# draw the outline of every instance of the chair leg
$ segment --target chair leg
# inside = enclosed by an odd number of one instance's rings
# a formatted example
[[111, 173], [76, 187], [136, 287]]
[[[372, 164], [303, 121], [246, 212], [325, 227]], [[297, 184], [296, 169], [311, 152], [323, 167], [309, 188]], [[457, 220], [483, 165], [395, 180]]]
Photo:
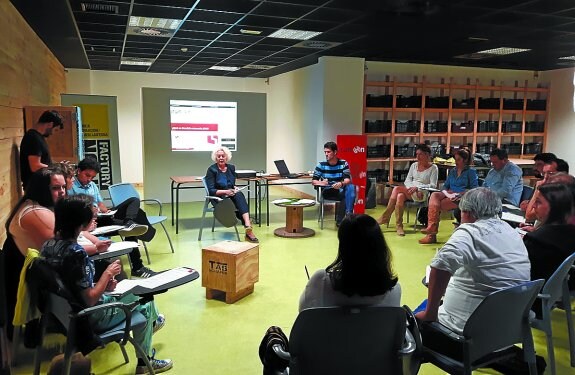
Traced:
[[237, 236], [238, 242], [241, 242], [239, 232], [237, 228], [237, 225], [234, 225], [234, 228]]
[[163, 222], [160, 223], [164, 231], [169, 242], [170, 248], [171, 248], [171, 252], [174, 253], [174, 248], [171, 239]]
[[205, 203], [202, 215], [200, 229], [198, 237], [198, 241], [200, 241], [201, 240], [204, 223], [205, 215], [206, 215], [207, 203]]
[[325, 211], [324, 202], [320, 202], [320, 229], [323, 230], [324, 226], [324, 215]]
[[567, 323], [569, 340], [570, 350], [570, 355], [571, 367], [575, 367], [575, 329], [573, 321], [571, 306], [570, 293], [568, 285], [567, 280], [564, 280], [563, 287], [562, 301], [564, 310], [565, 310]]
[[543, 317], [544, 329], [546, 337], [547, 345], [548, 357], [551, 371], [551, 375], [556, 375], [556, 370], [553, 341], [551, 320], [550, 311], [544, 303], [543, 310], [544, 308]]
[[149, 254], [146, 243], [145, 241], [142, 241], [145, 251], [147, 259], [148, 265], [152, 264], [151, 263], [150, 259]]
[[131, 336], [128, 336], [128, 339], [130, 342], [134, 347], [138, 358], [142, 358], [148, 368], [149, 374], [153, 374], [155, 373], [149, 361], [147, 353], [144, 353], [143, 349], [140, 346]]
[[117, 343], [119, 344], [122, 354], [124, 358], [125, 363], [129, 363], [129, 358], [126, 351], [125, 346], [124, 344], [123, 346], [121, 342]]
[[22, 326], [14, 326], [13, 333], [12, 341], [11, 356], [11, 363], [12, 367], [17, 365], [17, 360], [16, 360], [19, 347], [20, 336], [22, 332], [21, 327]]
[[216, 231], [215, 230], [215, 220], [216, 222], [215, 216], [213, 216], [212, 227], [212, 232]]

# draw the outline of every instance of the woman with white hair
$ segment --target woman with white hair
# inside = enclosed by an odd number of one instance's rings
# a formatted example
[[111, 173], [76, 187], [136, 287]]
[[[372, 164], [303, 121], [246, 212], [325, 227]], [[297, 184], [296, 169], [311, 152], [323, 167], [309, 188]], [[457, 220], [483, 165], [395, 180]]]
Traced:
[[206, 182], [210, 196], [217, 196], [223, 198], [230, 198], [236, 207], [236, 215], [242, 222], [245, 227], [245, 236], [247, 241], [252, 242], [259, 242], [253, 231], [250, 220], [247, 202], [244, 195], [235, 185], [236, 178], [235, 167], [233, 164], [228, 164], [232, 157], [231, 151], [227, 147], [221, 146], [213, 151], [211, 155], [212, 159], [215, 163], [208, 168], [205, 177]]

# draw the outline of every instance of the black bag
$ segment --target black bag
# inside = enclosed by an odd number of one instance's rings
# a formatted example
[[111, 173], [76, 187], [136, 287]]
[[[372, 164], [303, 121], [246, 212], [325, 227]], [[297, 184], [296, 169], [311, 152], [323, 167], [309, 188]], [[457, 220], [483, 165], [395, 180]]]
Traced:
[[289, 364], [289, 361], [281, 358], [273, 351], [273, 346], [278, 343], [284, 351], [289, 352], [289, 342], [287, 337], [281, 329], [280, 327], [275, 326], [271, 326], [266, 332], [259, 346], [259, 356], [261, 361], [264, 366], [263, 374], [275, 374], [283, 372]]
[[428, 207], [424, 206], [425, 207], [420, 207], [417, 213], [417, 221], [424, 226], [427, 227], [428, 223]]

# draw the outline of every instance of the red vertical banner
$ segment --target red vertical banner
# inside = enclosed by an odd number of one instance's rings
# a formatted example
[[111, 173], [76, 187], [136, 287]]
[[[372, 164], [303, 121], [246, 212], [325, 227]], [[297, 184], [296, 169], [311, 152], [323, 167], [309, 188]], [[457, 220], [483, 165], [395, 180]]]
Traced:
[[350, 170], [352, 178], [352, 182], [356, 188], [356, 202], [354, 208], [354, 213], [365, 213], [366, 182], [367, 178], [367, 160], [366, 149], [367, 139], [365, 135], [337, 135], [338, 157], [347, 161], [350, 166]]

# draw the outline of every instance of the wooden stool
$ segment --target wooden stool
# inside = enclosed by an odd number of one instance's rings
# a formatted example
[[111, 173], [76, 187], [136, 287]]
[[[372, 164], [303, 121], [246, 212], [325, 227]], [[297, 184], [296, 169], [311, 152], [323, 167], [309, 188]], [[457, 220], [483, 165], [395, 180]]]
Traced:
[[253, 292], [255, 282], [259, 281], [259, 245], [255, 243], [228, 241], [223, 241], [202, 249], [202, 286], [206, 288], [206, 299], [218, 299], [223, 295], [223, 300], [227, 303], [233, 303]]

